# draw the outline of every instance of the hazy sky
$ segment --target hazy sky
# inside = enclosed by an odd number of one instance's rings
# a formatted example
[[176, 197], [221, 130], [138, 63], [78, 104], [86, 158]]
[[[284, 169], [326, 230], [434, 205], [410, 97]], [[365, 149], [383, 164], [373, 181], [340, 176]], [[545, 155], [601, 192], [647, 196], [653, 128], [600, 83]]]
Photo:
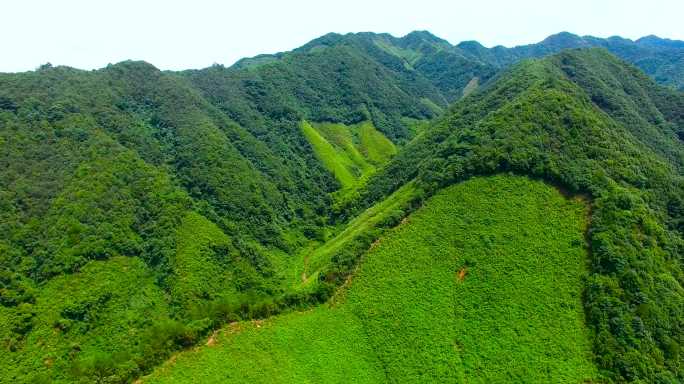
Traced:
[[487, 46], [500, 45], [511, 46], [536, 42], [551, 34], [562, 31], [606, 37], [616, 34], [633, 39], [650, 34], [684, 40], [684, 0], [574, 0], [560, 1], [525, 0], [493, 1], [481, 0], [455, 1], [415, 0], [404, 2], [400, 0], [316, 0], [266, 1], [262, 0], [217, 1], [211, 0], [176, 1], [113, 0], [0, 0], [0, 72], [31, 70], [46, 62], [86, 69], [98, 68], [127, 59], [145, 60], [162, 69], [202, 68], [217, 62], [228, 65], [243, 57], [292, 49], [328, 32], [346, 33], [363, 31], [386, 32], [400, 37], [413, 30], [427, 30], [455, 44], [463, 40], [477, 40]]

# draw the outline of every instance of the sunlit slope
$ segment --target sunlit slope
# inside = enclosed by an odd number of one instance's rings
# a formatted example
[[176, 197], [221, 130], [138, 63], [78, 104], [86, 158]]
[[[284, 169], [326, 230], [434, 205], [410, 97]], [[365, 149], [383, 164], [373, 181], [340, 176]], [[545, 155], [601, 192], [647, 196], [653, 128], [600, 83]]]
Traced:
[[370, 248], [353, 278], [330, 303], [307, 312], [286, 314], [259, 322], [236, 323], [221, 330], [203, 347], [179, 354], [147, 378], [146, 382], [376, 382], [537, 382], [579, 383], [596, 377], [596, 370], [591, 361], [591, 343], [584, 322], [580, 298], [586, 253], [583, 236], [586, 224], [586, 205], [577, 199], [566, 199], [553, 188], [540, 182], [513, 176], [496, 176], [471, 180], [442, 190], [406, 220]]
[[364, 122], [353, 125], [346, 125], [338, 123], [312, 123], [302, 120], [301, 127], [302, 131], [317, 157], [328, 171], [333, 174], [343, 188], [352, 188], [375, 172], [376, 168], [384, 164], [397, 152], [393, 143], [373, 126], [371, 122]]

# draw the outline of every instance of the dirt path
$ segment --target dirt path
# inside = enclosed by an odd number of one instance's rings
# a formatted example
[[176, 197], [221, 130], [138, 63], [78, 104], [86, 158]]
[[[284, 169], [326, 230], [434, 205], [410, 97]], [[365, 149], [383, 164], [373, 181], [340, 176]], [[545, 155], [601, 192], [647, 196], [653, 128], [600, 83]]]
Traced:
[[463, 282], [467, 273], [467, 269], [466, 267], [462, 267], [457, 273], [457, 277], [459, 281]]

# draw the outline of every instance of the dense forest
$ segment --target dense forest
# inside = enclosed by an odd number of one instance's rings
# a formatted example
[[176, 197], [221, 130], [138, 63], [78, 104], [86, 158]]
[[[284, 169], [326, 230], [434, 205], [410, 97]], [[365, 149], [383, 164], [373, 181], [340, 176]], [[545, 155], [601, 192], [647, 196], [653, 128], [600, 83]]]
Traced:
[[589, 269], [581, 299], [601, 382], [684, 382], [684, 273], [681, 259], [684, 252], [684, 43], [650, 36], [634, 41], [618, 38], [603, 39], [559, 33], [533, 46], [486, 48], [473, 41], [455, 45], [422, 31], [400, 38], [384, 34], [328, 34], [290, 52], [244, 59], [233, 65], [177, 72], [161, 71], [148, 63], [128, 61], [89, 71], [47, 64], [30, 73], [0, 74], [0, 325], [0, 382], [130, 382], [152, 370], [174, 352], [194, 345], [222, 325], [236, 321], [262, 318], [323, 303], [336, 293], [379, 237], [444, 188], [476, 176], [509, 173], [541, 179], [570, 195], [583, 195], [591, 202], [588, 227]]

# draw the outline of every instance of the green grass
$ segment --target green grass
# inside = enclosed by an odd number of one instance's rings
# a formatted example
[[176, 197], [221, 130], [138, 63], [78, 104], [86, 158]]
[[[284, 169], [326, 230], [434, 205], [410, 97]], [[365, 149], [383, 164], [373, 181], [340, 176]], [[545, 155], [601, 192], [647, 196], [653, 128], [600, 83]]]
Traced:
[[479, 78], [477, 77], [473, 77], [466, 85], [463, 90], [462, 95], [465, 98], [478, 88], [479, 84]]
[[361, 151], [370, 162], [377, 166], [381, 166], [390, 160], [392, 156], [396, 154], [397, 150], [393, 143], [377, 130], [375, 128], [371, 122], [364, 122], [358, 125], [359, 129]]
[[344, 188], [354, 185], [358, 177], [353, 174], [354, 164], [348, 156], [344, 155], [341, 151], [337, 149], [320, 134], [311, 124], [306, 121], [302, 121], [301, 126], [303, 133], [311, 145], [317, 157], [323, 164], [325, 168], [331, 172]]
[[303, 120], [300, 124], [302, 131], [312, 147], [317, 157], [327, 170], [331, 172], [340, 183], [343, 189], [352, 189], [359, 186], [379, 167], [385, 164], [396, 152], [396, 146], [380, 132], [376, 130], [371, 122], [364, 122], [353, 125], [346, 125], [338, 123], [311, 123]]
[[333, 302], [306, 312], [281, 315], [262, 322], [237, 323], [223, 329], [213, 340], [213, 345], [180, 354], [144, 380], [151, 383], [298, 382], [357, 382], [578, 383], [596, 378], [596, 370], [591, 361], [589, 336], [584, 324], [580, 298], [586, 253], [583, 235], [586, 224], [586, 208], [583, 202], [564, 198], [550, 186], [521, 177], [496, 176], [475, 179], [447, 188], [436, 195], [404, 222], [371, 247], [350, 283], [345, 285]]
[[[327, 141], [333, 145], [342, 156], [346, 156], [351, 162], [355, 168], [354, 172], [357, 176], [372, 169], [365, 156], [360, 153], [355, 144], [354, 132], [351, 130], [357, 126], [348, 126], [343, 124], [323, 122], [324, 123], [312, 123], [312, 125]], [[372, 128], [372, 123], [368, 123], [370, 124]]]
[[430, 125], [433, 121], [431, 120], [421, 120], [408, 118], [404, 117], [402, 120], [409, 130], [409, 137], [414, 139], [421, 134], [429, 129]]
[[[564, 199], [556, 190], [539, 182], [521, 178], [499, 176], [492, 178], [478, 178], [442, 191], [368, 255], [349, 292], [348, 302], [362, 321], [376, 353], [390, 376], [418, 382], [429, 379], [437, 381], [458, 377], [469, 383], [510, 382], [559, 382], [576, 383], [594, 376], [595, 370], [590, 359], [591, 343], [583, 324], [582, 307], [580, 298], [585, 260], [584, 240], [585, 208], [581, 202]], [[462, 282], [458, 276], [462, 268], [466, 271]]]
[[423, 56], [420, 52], [410, 49], [405, 49], [397, 46], [389, 42], [382, 38], [376, 38], [374, 41], [375, 45], [386, 52], [392, 55], [396, 56], [405, 60], [406, 64], [410, 65], [406, 68], [410, 68]]
[[[416, 193], [415, 187], [413, 183], [409, 183], [396, 191], [386, 199], [368, 209], [356, 217], [347, 224], [342, 231], [324, 243], [310, 251], [305, 255], [302, 265], [302, 270], [297, 272], [296, 276], [306, 276], [306, 282], [316, 281], [318, 277], [318, 273], [330, 263], [332, 257], [342, 248], [347, 247], [359, 237], [378, 226], [379, 224], [397, 211], [404, 209], [407, 204], [413, 199]], [[296, 280], [299, 285], [303, 282], [300, 280]]]
[[312, 383], [329, 382], [378, 383], [383, 382], [382, 368], [370, 349], [361, 324], [352, 313], [343, 309], [333, 309], [323, 306], [310, 311], [286, 314], [271, 320], [237, 323], [224, 328], [213, 336], [213, 346], [200, 347], [196, 352], [182, 353], [156, 370], [148, 382], [199, 383], [247, 382], [252, 383]]
[[[438, 105], [433, 101], [430, 99], [426, 97], [420, 99], [421, 102], [426, 106], [436, 115], [440, 115], [444, 112], [444, 108], [443, 108]], [[418, 120], [419, 122], [423, 122], [423, 120]]]

